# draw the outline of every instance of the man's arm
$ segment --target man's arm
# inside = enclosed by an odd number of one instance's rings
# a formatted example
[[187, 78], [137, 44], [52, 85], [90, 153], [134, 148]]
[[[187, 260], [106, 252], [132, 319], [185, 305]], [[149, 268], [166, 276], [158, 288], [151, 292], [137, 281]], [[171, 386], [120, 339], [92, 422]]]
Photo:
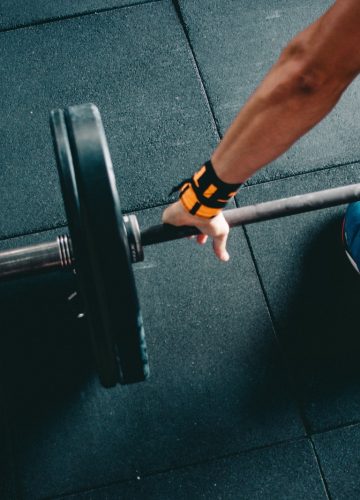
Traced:
[[[255, 172], [282, 154], [296, 141], [324, 118], [336, 104], [344, 91], [360, 71], [360, 0], [338, 0], [327, 12], [293, 39], [282, 52], [279, 58], [260, 85], [241, 110], [211, 157], [216, 174], [222, 181], [233, 184], [244, 182]], [[164, 211], [163, 218], [164, 222], [176, 225], [194, 225], [204, 233], [198, 239], [199, 243], [204, 243], [208, 235], [214, 239], [214, 251], [221, 260], [227, 260], [226, 243], [228, 227], [221, 213], [213, 219], [206, 219], [190, 215], [179, 201]]]
[[359, 72], [360, 68], [360, 0], [338, 0], [324, 15], [293, 39], [283, 51], [278, 61], [272, 68], [260, 86], [250, 98], [228, 130], [212, 157], [214, 167], [222, 180], [226, 182], [243, 182], [256, 171], [286, 151], [292, 144], [326, 116], [335, 105], [343, 92]]

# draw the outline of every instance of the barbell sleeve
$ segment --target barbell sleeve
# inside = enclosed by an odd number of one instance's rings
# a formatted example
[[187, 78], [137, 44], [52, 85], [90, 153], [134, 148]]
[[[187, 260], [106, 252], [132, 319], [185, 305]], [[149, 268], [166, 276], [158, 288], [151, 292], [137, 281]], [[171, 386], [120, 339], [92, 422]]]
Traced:
[[31, 274], [49, 271], [57, 269], [71, 267], [74, 261], [70, 238], [66, 235], [62, 235], [57, 237], [55, 241], [42, 243], [4, 251], [0, 253], [0, 279], [7, 279], [13, 277], [18, 277]]
[[[253, 223], [312, 211], [349, 203], [360, 200], [360, 183], [319, 191], [286, 198], [279, 199], [233, 209], [225, 210], [223, 213], [230, 227]], [[188, 226], [181, 226], [177, 227], [165, 224], [150, 227], [141, 231], [141, 241], [143, 246], [174, 240], [199, 234], [200, 232], [197, 228]]]

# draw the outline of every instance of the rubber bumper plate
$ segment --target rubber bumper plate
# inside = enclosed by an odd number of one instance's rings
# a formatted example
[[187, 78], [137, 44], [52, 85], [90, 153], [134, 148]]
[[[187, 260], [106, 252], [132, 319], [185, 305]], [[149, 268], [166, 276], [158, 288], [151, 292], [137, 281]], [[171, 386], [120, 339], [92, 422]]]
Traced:
[[76, 272], [84, 300], [86, 316], [89, 320], [92, 343], [101, 382], [105, 387], [111, 387], [118, 383], [127, 384], [145, 381], [149, 375], [149, 367], [141, 312], [137, 295], [126, 232], [123, 219], [110, 155], [100, 114], [98, 109], [93, 103], [52, 111], [50, 120], [58, 168], [75, 260]]

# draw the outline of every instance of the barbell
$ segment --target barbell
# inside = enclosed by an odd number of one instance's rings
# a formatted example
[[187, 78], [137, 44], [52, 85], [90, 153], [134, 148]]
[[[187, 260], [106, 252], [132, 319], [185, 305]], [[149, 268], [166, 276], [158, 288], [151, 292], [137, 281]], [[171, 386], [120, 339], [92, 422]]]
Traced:
[[[164, 224], [155, 225], [141, 231], [135, 214], [122, 215], [111, 159], [99, 110], [91, 103], [51, 111], [50, 124], [55, 154], [70, 235], [60, 235], [53, 241], [0, 252], [0, 281], [31, 274], [59, 269], [72, 270], [76, 275], [80, 293], [84, 303], [92, 345], [100, 380], [104, 387], [140, 382], [149, 378], [149, 365], [142, 317], [131, 263], [144, 260], [143, 247], [199, 234], [195, 227], [176, 227]], [[360, 183], [309, 193], [224, 211], [224, 216], [231, 227], [307, 212], [360, 200]]]

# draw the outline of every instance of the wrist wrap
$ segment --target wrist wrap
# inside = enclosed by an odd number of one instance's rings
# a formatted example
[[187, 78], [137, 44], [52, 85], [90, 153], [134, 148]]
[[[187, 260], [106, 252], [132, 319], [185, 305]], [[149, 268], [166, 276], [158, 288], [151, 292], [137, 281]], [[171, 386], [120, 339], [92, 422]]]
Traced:
[[205, 218], [213, 218], [221, 211], [236, 193], [241, 184], [228, 184], [219, 179], [210, 160], [203, 165], [199, 171], [195, 173], [191, 179], [184, 180], [181, 184], [173, 188], [170, 194], [180, 190], [180, 200], [184, 207], [190, 214]]

